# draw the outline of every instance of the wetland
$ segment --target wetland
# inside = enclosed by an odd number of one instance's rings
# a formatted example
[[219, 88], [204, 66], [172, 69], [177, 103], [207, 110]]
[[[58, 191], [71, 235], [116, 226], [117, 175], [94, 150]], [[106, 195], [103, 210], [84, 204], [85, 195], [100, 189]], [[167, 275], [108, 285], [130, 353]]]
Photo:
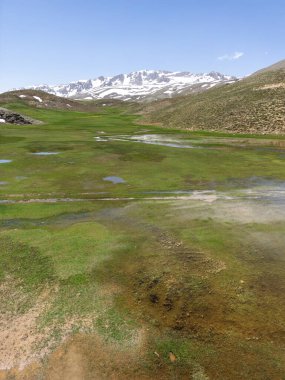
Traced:
[[0, 191], [0, 379], [156, 379], [158, 372], [161, 379], [284, 379], [285, 308], [285, 138], [281, 136], [246, 136], [201, 132], [181, 132], [150, 126], [139, 125], [137, 117], [118, 108], [106, 107], [94, 117], [92, 113], [38, 109], [25, 106], [21, 102], [4, 107], [44, 122], [40, 125], [13, 125], [1, 124], [0, 129], [1, 182]]

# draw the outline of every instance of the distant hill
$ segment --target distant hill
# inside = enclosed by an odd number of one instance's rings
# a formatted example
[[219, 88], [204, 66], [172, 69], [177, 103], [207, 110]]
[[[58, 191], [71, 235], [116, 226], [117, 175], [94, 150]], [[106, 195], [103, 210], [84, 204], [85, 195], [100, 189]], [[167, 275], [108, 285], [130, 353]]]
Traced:
[[10, 105], [21, 103], [29, 107], [64, 110], [90, 112], [99, 112], [108, 107], [119, 107], [123, 110], [131, 112], [134, 108], [138, 108], [134, 103], [113, 99], [105, 99], [90, 101], [79, 101], [57, 96], [40, 90], [26, 89], [24, 90], [18, 90], [6, 92], [0, 94], [0, 106], [9, 108]]
[[37, 90], [25, 89], [27, 90], [18, 90], [6, 92], [0, 94], [0, 104], [4, 104], [14, 103], [19, 101], [29, 106], [40, 108], [70, 109], [81, 109], [82, 107], [80, 103], [64, 98], [49, 94], [43, 91]]
[[202, 93], [155, 102], [145, 107], [143, 111], [145, 123], [158, 123], [164, 126], [180, 129], [195, 130], [206, 130], [242, 133], [285, 133], [285, 61], [281, 61], [250, 76], [233, 84], [227, 84], [214, 88]]

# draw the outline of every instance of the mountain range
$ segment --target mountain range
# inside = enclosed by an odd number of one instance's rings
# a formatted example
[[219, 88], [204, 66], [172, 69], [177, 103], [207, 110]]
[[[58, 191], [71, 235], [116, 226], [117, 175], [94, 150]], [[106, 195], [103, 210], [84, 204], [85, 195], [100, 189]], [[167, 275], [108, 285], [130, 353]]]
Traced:
[[[216, 73], [203, 74], [179, 73], [173, 73], [162, 71], [142, 71], [109, 78], [99, 78], [93, 81], [80, 81], [64, 86], [37, 86], [32, 89], [21, 89], [0, 94], [0, 107], [8, 108], [12, 105], [17, 105], [17, 110], [30, 107], [34, 109], [45, 108], [87, 112], [103, 112], [102, 107], [114, 106], [124, 112], [140, 115], [140, 124], [153, 124], [173, 128], [189, 130], [221, 131], [235, 133], [285, 134], [285, 59], [239, 80], [235, 78]], [[0, 122], [10, 122], [6, 109]], [[93, 99], [96, 101], [81, 101], [75, 99]]]
[[222, 74], [214, 71], [209, 73], [195, 74], [188, 72], [175, 72], [155, 70], [142, 70], [126, 74], [122, 74], [111, 77], [107, 77], [101, 76], [95, 79], [81, 80], [62, 85], [43, 85], [30, 87], [30, 89], [41, 90], [57, 96], [80, 100], [105, 99], [110, 99], [143, 101], [147, 100], [149, 101], [173, 97], [177, 95], [186, 95], [190, 93], [202, 92], [208, 89], [221, 84], [237, 82], [237, 77]]

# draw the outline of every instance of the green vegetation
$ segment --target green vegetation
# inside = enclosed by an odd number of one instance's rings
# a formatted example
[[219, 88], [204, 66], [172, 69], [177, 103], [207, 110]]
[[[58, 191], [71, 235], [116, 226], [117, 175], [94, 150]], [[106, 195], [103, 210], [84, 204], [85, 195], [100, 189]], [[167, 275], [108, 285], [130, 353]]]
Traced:
[[[172, 190], [188, 190], [200, 188], [209, 188], [209, 183], [217, 182], [222, 186], [228, 178], [247, 178], [251, 175], [285, 179], [283, 160], [278, 151], [269, 149], [276, 144], [276, 139], [267, 140], [249, 139], [243, 141], [233, 138], [229, 140], [203, 134], [178, 134], [178, 138], [193, 145], [194, 149], [171, 149], [165, 146], [136, 143], [125, 141], [96, 141], [95, 137], [152, 133], [160, 133], [161, 129], [153, 127], [143, 127], [135, 124], [137, 117], [122, 113], [118, 109], [108, 108], [102, 113], [92, 114], [88, 113], [30, 108], [19, 102], [5, 106], [26, 114], [36, 119], [44, 120], [47, 124], [40, 126], [17, 126], [11, 125], [1, 126], [0, 136], [1, 148], [1, 158], [13, 160], [11, 163], [1, 166], [1, 181], [5, 183], [0, 186], [1, 197], [15, 195], [39, 198], [67, 197], [82, 198], [102, 197], [102, 193], [125, 196], [131, 194], [137, 197], [146, 196], [145, 192]], [[122, 177], [127, 183], [114, 185], [103, 180], [108, 176]], [[31, 153], [42, 152], [57, 152], [60, 154], [48, 156], [36, 156]], [[243, 144], [252, 145], [253, 149], [242, 149]], [[267, 145], [267, 149], [257, 149], [259, 144]], [[169, 130], [170, 136], [175, 137]], [[281, 146], [283, 141], [278, 140]]]
[[[37, 357], [59, 349], [67, 338], [59, 362], [81, 364], [87, 379], [97, 372], [104, 378], [143, 378], [192, 379], [282, 379], [285, 366], [283, 353], [284, 337], [284, 240], [285, 222], [282, 193], [285, 178], [284, 155], [284, 140], [270, 136], [237, 136], [205, 132], [184, 133], [169, 129], [163, 131], [163, 136], [178, 144], [194, 146], [186, 148], [122, 141], [118, 136], [162, 134], [158, 127], [137, 125], [138, 118], [117, 107], [108, 107], [86, 112], [34, 108], [21, 101], [2, 104], [9, 108], [45, 122], [36, 126], [0, 125], [0, 159], [11, 159], [10, 163], [0, 164], [0, 198], [14, 203], [0, 203], [0, 301], [3, 326], [14, 325], [15, 331], [22, 326], [34, 339], [29, 355]], [[48, 365], [39, 365], [30, 379], [48, 378], [51, 368], [61, 371], [55, 355], [47, 356]], [[104, 180], [108, 175], [124, 178], [125, 183], [115, 184]], [[58, 155], [38, 156], [30, 153], [58, 151]], [[22, 335], [15, 333], [14, 344], [23, 344]], [[13, 355], [14, 345], [10, 346], [4, 341], [4, 350]], [[77, 354], [70, 360], [63, 356], [75, 348]], [[270, 194], [272, 188], [281, 190], [280, 198]], [[14, 358], [15, 366], [22, 362], [20, 354]], [[257, 189], [261, 192], [258, 198], [250, 194]], [[106, 142], [104, 136], [114, 137]], [[192, 190], [203, 190], [193, 195]], [[96, 141], [95, 137], [101, 137], [103, 141]]]

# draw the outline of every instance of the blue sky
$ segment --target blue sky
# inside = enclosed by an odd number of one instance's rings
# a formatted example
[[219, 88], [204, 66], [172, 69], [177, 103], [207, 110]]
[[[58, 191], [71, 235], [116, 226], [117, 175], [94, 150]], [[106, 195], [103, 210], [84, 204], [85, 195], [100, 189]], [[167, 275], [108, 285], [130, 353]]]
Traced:
[[82, 79], [94, 78], [100, 75], [110, 75], [142, 69], [161, 69], [177, 71], [208, 72], [214, 70], [227, 74], [242, 76], [275, 62], [285, 58], [285, 0], [279, 0], [0, 0], [0, 91], [18, 87], [44, 83], [57, 84]]

